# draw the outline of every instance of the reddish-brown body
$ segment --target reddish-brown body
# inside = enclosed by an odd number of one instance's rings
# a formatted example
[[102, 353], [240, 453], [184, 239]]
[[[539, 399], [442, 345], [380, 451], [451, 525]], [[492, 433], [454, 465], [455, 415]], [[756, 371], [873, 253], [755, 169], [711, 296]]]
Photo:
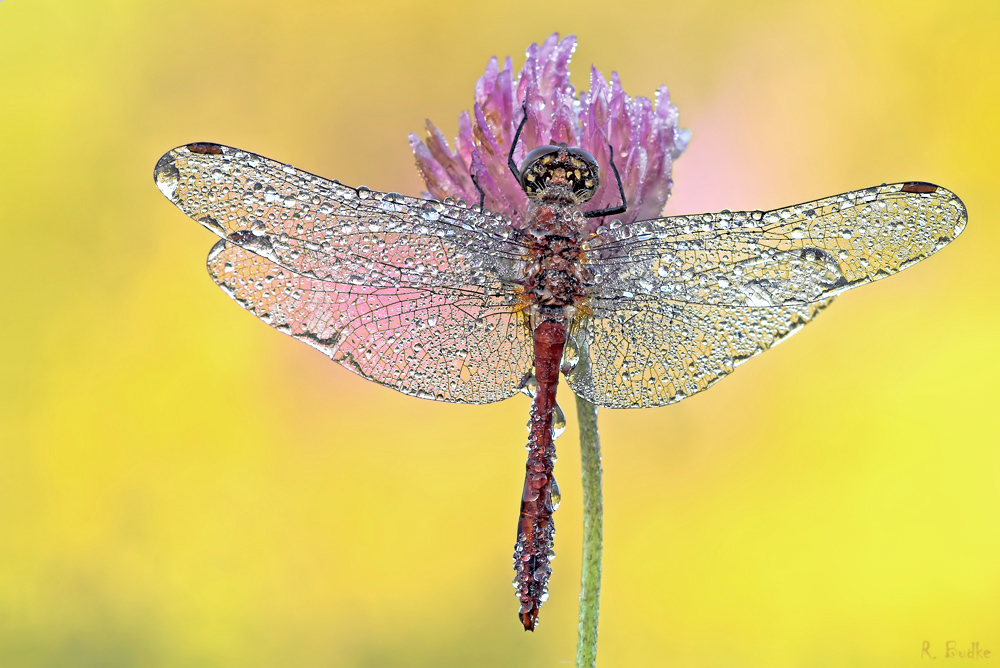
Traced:
[[534, 347], [534, 374], [537, 385], [529, 425], [528, 453], [514, 556], [515, 584], [521, 604], [519, 615], [525, 630], [534, 630], [541, 604], [546, 598], [554, 533], [553, 470], [555, 455], [553, 424], [559, 373], [568, 332], [577, 307], [586, 299], [590, 274], [582, 264], [582, 238], [583, 216], [575, 202], [555, 200], [534, 204], [529, 212], [527, 269], [523, 285], [530, 316]]
[[516, 575], [515, 579], [521, 604], [519, 615], [526, 631], [534, 629], [541, 603], [545, 600], [554, 533], [554, 526], [552, 522], [555, 448], [552, 429], [559, 370], [566, 337], [566, 322], [546, 319], [536, 326], [533, 333], [537, 390], [533, 402], [529, 427], [528, 456], [518, 524], [518, 533], [514, 556]]

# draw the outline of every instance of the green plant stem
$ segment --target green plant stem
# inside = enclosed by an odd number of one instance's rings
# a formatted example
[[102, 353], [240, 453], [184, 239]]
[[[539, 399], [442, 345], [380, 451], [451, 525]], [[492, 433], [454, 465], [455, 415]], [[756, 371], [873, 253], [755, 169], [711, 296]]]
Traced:
[[576, 397], [577, 412], [580, 435], [583, 497], [583, 545], [577, 656], [577, 668], [595, 668], [596, 662], [601, 575], [603, 506], [602, 499], [602, 473], [599, 435], [597, 425], [597, 407], [580, 397]]

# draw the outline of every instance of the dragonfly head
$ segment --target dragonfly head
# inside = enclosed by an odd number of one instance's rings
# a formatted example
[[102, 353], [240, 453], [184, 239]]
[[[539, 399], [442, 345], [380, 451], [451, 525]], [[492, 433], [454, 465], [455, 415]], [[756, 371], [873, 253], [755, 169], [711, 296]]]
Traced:
[[520, 185], [528, 197], [534, 199], [546, 199], [546, 194], [551, 195], [553, 189], [569, 191], [576, 203], [586, 202], [594, 196], [599, 185], [599, 167], [594, 157], [583, 149], [569, 147], [561, 143], [556, 145], [546, 145], [537, 147], [528, 153], [522, 164], [519, 177]]

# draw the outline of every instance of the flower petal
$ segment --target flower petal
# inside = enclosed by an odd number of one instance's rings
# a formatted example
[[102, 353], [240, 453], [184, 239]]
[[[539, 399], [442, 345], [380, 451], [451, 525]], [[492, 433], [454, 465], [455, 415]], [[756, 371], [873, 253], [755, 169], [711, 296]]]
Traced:
[[[532, 148], [547, 143], [561, 142], [588, 150], [600, 165], [602, 182], [596, 195], [585, 207], [589, 210], [618, 206], [620, 197], [611, 164], [610, 144], [614, 152], [614, 163], [620, 173], [628, 210], [617, 218], [625, 222], [659, 216], [670, 194], [673, 161], [685, 151], [691, 133], [678, 127], [678, 114], [664, 85], [655, 92], [655, 103], [646, 97], [630, 98], [624, 91], [617, 73], [613, 72], [609, 83], [595, 67], [591, 67], [590, 90], [577, 94], [569, 79], [569, 63], [576, 46], [576, 38], [551, 34], [544, 42], [527, 47], [525, 63], [516, 75], [510, 57], [504, 60], [502, 69], [497, 58], [491, 58], [474, 91], [473, 113], [461, 112], [454, 154], [439, 131], [428, 121], [426, 144], [410, 134], [410, 142], [422, 177], [435, 197], [453, 197], [477, 204], [480, 196], [472, 182], [473, 176], [483, 191], [485, 207], [509, 216], [516, 225], [522, 224], [528, 201], [506, 161], [520, 120], [526, 117], [513, 157], [517, 165]], [[600, 219], [589, 221], [589, 229], [596, 229], [607, 221]]]

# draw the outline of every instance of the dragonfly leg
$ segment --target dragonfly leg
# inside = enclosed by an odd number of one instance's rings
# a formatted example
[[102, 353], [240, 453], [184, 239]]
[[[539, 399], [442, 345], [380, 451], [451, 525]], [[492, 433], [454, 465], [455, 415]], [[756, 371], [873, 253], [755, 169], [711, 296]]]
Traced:
[[484, 204], [485, 194], [483, 190], [479, 185], [477, 180], [475, 174], [470, 173], [470, 177], [477, 191], [479, 192], [480, 196], [479, 208], [481, 214], [484, 210]]
[[513, 158], [514, 152], [516, 148], [519, 138], [527, 119], [527, 101], [526, 100], [522, 106], [523, 116], [514, 136], [508, 158], [508, 166], [516, 180], [520, 181], [519, 169]]
[[615, 176], [622, 204], [618, 206], [584, 212], [584, 217], [589, 218], [600, 217], [608, 215], [614, 215], [624, 213], [627, 209], [627, 205], [622, 182], [613, 158], [614, 150], [609, 143], [609, 157], [612, 170]]

